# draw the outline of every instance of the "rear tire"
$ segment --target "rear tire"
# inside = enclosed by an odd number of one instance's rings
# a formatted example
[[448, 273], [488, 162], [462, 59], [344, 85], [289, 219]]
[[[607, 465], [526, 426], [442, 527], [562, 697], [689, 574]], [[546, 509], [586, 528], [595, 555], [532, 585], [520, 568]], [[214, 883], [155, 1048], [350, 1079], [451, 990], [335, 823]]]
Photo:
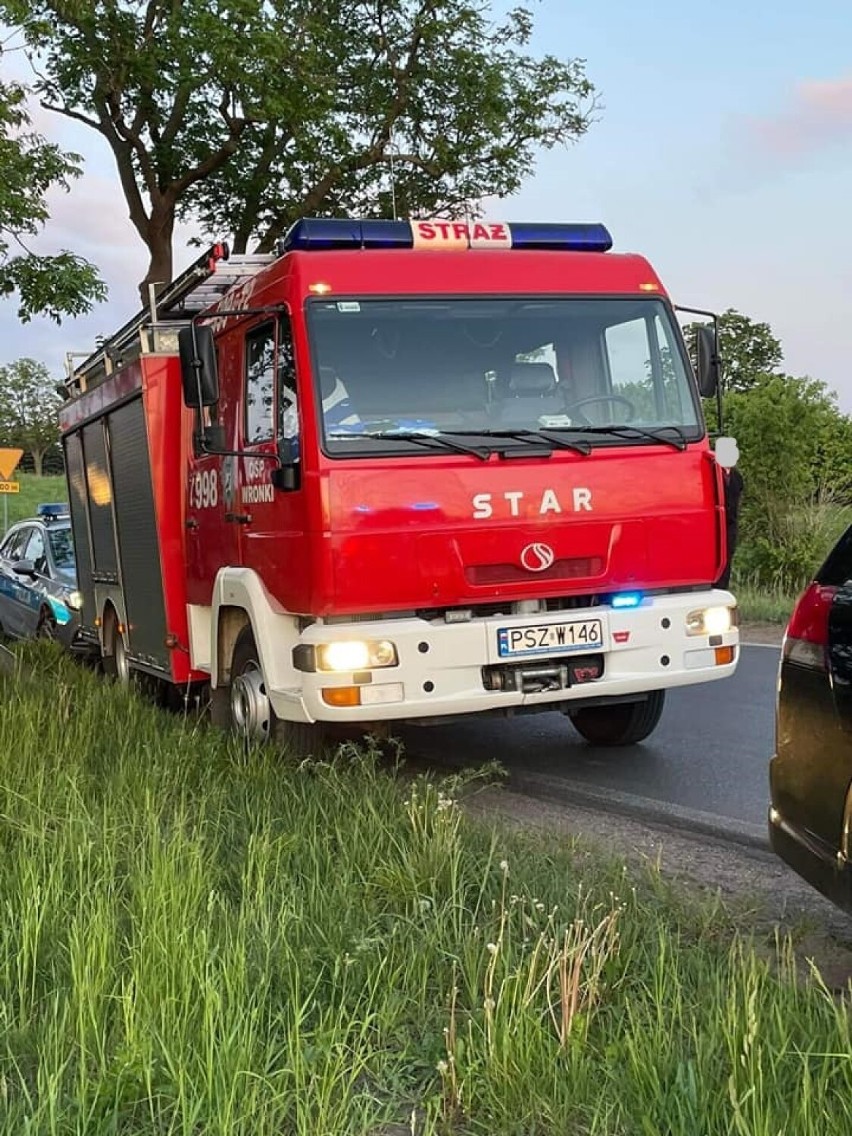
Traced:
[[628, 703], [620, 703], [610, 706], [587, 707], [567, 712], [572, 724], [579, 734], [591, 744], [602, 746], [623, 746], [636, 744], [644, 740], [653, 732], [660, 720], [664, 706], [665, 690], [649, 691], [647, 698]]
[[324, 725], [285, 721], [277, 717], [268, 698], [266, 683], [260, 663], [259, 656], [251, 626], [247, 624], [239, 634], [233, 649], [229, 689], [228, 726], [230, 731], [243, 739], [246, 744], [258, 742], [285, 749], [295, 758], [319, 757], [323, 754], [327, 740]]

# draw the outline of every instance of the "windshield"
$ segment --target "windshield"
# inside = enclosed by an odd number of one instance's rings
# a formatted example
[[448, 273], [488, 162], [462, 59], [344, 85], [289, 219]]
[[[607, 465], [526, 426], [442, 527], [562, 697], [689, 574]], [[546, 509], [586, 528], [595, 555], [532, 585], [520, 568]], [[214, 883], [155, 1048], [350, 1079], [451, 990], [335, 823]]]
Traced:
[[647, 444], [661, 428], [693, 441], [704, 433], [699, 405], [693, 392], [670, 311], [658, 297], [632, 299], [552, 299], [530, 300], [439, 298], [308, 302], [308, 317], [323, 410], [324, 446], [328, 453], [342, 455], [393, 448], [426, 454], [435, 450], [402, 435], [430, 433], [460, 436], [543, 430], [594, 444]]
[[54, 563], [59, 573], [73, 582], [76, 577], [76, 565], [72, 534], [70, 527], [49, 529], [49, 539], [51, 552]]

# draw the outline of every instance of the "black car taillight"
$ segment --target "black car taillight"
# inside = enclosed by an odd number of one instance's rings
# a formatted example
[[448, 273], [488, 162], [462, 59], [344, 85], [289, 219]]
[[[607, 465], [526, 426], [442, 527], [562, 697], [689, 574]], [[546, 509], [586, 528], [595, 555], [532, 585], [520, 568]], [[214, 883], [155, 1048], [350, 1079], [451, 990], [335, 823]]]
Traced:
[[828, 667], [828, 627], [830, 608], [838, 588], [812, 582], [800, 597], [789, 620], [784, 637], [782, 650], [783, 658], [800, 665], [826, 671]]

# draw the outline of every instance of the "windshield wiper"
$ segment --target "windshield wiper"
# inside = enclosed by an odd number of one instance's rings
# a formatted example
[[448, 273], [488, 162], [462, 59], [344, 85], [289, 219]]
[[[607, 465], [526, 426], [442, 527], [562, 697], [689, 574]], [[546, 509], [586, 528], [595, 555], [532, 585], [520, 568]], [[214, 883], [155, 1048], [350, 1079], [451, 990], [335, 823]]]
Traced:
[[587, 455], [591, 452], [591, 444], [579, 440], [571, 441], [546, 429], [535, 430], [522, 428], [516, 430], [487, 428], [479, 430], [471, 428], [466, 430], [455, 429], [441, 432], [451, 435], [480, 436], [492, 438], [503, 438], [533, 444], [539, 441], [543, 440], [558, 448], [569, 449]]
[[346, 440], [357, 440], [364, 437], [385, 440], [398, 440], [409, 441], [435, 449], [445, 449], [475, 456], [484, 461], [488, 460], [494, 450], [488, 448], [482, 449], [467, 445], [452, 438], [446, 436], [445, 432], [435, 433], [410, 430], [386, 430], [348, 435]]
[[[644, 428], [626, 425], [613, 425], [611, 426], [577, 426], [552, 428], [560, 431], [564, 430], [570, 433], [581, 433], [630, 438], [643, 437], [668, 444], [681, 451], [686, 450], [687, 440], [682, 430], [675, 425], [658, 428]], [[662, 431], [673, 431], [676, 437], [666, 436]]]

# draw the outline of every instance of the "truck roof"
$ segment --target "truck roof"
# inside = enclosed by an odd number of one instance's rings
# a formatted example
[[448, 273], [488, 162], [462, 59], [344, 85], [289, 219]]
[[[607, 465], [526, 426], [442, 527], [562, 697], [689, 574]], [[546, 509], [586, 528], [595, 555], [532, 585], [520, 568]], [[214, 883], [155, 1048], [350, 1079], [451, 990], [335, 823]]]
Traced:
[[603, 225], [429, 221], [367, 221], [307, 218], [293, 225], [274, 253], [231, 255], [226, 242], [217, 242], [167, 286], [143, 309], [73, 369], [71, 353], [66, 357], [67, 387], [81, 392], [139, 353], [139, 338], [151, 330], [161, 345], [174, 340], [167, 328], [201, 313], [244, 308], [287, 278], [301, 296], [479, 295], [530, 296], [543, 295], [667, 295], [661, 281], [645, 257], [637, 254], [609, 252], [613, 240]]

